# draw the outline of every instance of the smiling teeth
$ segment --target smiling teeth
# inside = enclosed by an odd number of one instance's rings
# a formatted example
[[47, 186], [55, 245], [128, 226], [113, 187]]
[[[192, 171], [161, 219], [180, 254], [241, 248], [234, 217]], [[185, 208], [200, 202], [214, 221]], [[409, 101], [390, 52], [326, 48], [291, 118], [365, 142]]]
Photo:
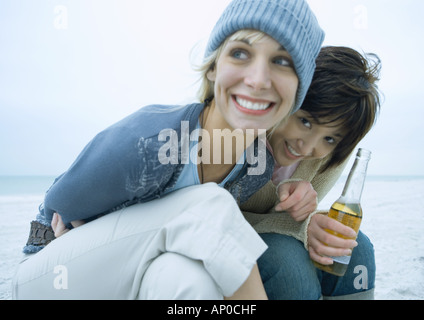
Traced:
[[297, 157], [300, 157], [301, 155], [302, 154], [298, 154], [290, 145], [287, 145], [288, 149], [290, 153]]
[[252, 110], [266, 110], [270, 105], [270, 103], [254, 103], [250, 101], [242, 99], [238, 97], [236, 97], [236, 100], [238, 104], [244, 108]]

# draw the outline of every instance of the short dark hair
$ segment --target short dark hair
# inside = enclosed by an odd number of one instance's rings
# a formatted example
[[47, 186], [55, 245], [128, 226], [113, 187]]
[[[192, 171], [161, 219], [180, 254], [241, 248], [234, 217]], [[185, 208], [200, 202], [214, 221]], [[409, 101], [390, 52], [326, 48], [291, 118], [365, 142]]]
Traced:
[[328, 46], [322, 48], [316, 61], [317, 67], [310, 87], [302, 106], [301, 110], [308, 112], [320, 124], [330, 124], [341, 125], [346, 129], [344, 137], [333, 151], [332, 155], [322, 170], [322, 172], [343, 162], [347, 159], [364, 136], [368, 133], [375, 123], [380, 110], [380, 94], [376, 83], [379, 79], [381, 67], [381, 62], [378, 56], [372, 53], [363, 55], [353, 49], [345, 47]]

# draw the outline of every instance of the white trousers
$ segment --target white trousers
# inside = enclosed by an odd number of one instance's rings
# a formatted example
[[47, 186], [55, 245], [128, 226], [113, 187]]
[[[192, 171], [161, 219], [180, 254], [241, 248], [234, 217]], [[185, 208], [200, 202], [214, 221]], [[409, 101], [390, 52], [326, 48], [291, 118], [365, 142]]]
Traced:
[[266, 249], [266, 245], [250, 225], [245, 220], [231, 194], [213, 183], [185, 188], [174, 192], [160, 199], [132, 206], [107, 215], [70, 231], [52, 242], [42, 250], [21, 262], [13, 280], [13, 299], [219, 299], [225, 296], [231, 296], [246, 280], [257, 260]]
[[141, 286], [139, 298], [143, 300], [159, 300], [163, 299], [168, 300], [223, 300], [223, 295], [213, 279], [204, 267], [202, 262], [198, 260], [194, 260], [175, 253], [167, 252], [161, 255], [152, 262], [144, 275]]

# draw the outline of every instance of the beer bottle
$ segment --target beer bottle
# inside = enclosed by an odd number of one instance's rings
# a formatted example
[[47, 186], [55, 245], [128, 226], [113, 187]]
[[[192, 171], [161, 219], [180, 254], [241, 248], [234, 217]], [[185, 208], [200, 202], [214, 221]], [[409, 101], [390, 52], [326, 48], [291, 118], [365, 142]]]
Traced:
[[[363, 149], [359, 149], [340, 198], [334, 202], [328, 214], [329, 217], [334, 219], [353, 229], [358, 233], [362, 218], [362, 209], [360, 203], [363, 188], [366, 176], [367, 166], [371, 155], [370, 151]], [[322, 265], [314, 261], [315, 266], [320, 269], [329, 273], [339, 276], [343, 276], [347, 269], [351, 256], [342, 256], [340, 257], [330, 257], [334, 260], [332, 265]], [[346, 239], [347, 237], [331, 230], [325, 230], [328, 232], [339, 237]]]

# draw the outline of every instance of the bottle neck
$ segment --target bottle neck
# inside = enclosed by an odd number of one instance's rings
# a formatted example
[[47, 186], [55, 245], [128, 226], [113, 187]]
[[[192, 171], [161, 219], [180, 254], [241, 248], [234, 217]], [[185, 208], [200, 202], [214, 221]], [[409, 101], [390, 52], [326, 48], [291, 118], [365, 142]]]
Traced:
[[366, 176], [368, 164], [369, 160], [370, 160], [371, 152], [363, 149], [359, 149], [354, 163], [350, 172], [347, 180], [342, 194], [342, 198], [346, 201], [350, 203], [360, 203], [361, 198]]

